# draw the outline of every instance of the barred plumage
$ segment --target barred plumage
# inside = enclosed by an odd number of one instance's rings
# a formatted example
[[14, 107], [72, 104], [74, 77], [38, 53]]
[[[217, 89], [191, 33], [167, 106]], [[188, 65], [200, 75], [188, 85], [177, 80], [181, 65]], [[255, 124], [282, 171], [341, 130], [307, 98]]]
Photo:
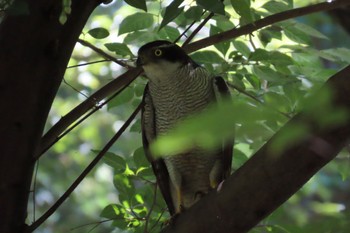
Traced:
[[222, 93], [227, 94], [228, 90], [224, 82], [221, 78], [215, 78], [205, 69], [197, 65], [181, 48], [176, 45], [166, 41], [155, 41], [141, 47], [139, 51], [138, 65], [141, 65], [144, 69], [149, 81], [144, 94], [144, 107], [142, 115], [143, 135], [144, 148], [147, 156], [151, 163], [159, 185], [165, 200], [169, 208], [171, 214], [178, 213], [188, 208], [198, 201], [202, 195], [206, 193], [224, 179], [229, 172], [231, 167], [232, 145], [226, 145], [213, 151], [206, 151], [202, 149], [194, 147], [185, 153], [159, 158], [155, 158], [148, 149], [148, 145], [152, 141], [159, 135], [166, 134], [177, 123], [194, 113], [200, 112], [208, 106], [212, 102], [216, 101], [215, 88], [216, 82], [220, 82]]

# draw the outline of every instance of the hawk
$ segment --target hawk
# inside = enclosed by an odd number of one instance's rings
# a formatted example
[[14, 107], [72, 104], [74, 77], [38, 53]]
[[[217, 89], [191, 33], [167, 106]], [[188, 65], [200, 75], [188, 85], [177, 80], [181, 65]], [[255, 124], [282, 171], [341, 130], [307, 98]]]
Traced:
[[142, 121], [142, 132], [143, 144], [146, 156], [151, 164], [161, 191], [171, 215], [177, 214], [190, 207], [212, 189], [216, 188], [230, 173], [232, 157], [232, 144], [223, 142], [221, 147], [210, 151], [195, 146], [185, 152], [174, 155], [154, 156], [148, 146], [160, 135], [165, 135], [180, 121], [195, 113], [202, 111], [210, 104], [222, 97], [229, 96], [229, 91], [224, 80], [220, 77], [215, 77], [191, 59], [182, 48], [168, 41], [158, 40], [146, 44], [139, 49], [138, 53], [137, 66], [142, 66], [148, 81], [143, 98]]

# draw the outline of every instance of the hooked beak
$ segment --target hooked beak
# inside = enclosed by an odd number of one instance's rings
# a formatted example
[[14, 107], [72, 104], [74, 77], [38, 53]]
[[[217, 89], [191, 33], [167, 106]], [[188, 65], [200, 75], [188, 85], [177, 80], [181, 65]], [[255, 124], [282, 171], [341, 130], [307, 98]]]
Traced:
[[138, 67], [142, 66], [146, 64], [145, 60], [145, 56], [139, 55], [136, 61], [136, 66]]

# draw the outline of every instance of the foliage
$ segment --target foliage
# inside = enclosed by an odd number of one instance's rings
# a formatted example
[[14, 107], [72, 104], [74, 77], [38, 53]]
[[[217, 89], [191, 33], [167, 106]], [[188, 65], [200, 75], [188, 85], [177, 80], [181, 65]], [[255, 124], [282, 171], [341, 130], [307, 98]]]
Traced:
[[[235, 130], [235, 143], [233, 169], [237, 169], [285, 123], [301, 109], [308, 109], [311, 103], [319, 102], [318, 107], [310, 110], [324, 126], [343, 120], [343, 112], [328, 105], [332, 94], [314, 97], [310, 94], [317, 89], [343, 65], [349, 63], [350, 51], [347, 47], [316, 47], [316, 43], [328, 43], [328, 36], [334, 32], [321, 33], [309, 18], [301, 20], [293, 19], [271, 25], [247, 35], [217, 44], [191, 54], [192, 58], [216, 75], [223, 76], [231, 89], [232, 101], [225, 103], [218, 109], [214, 107], [203, 114], [188, 120], [171, 135], [154, 145], [155, 150], [183, 148], [190, 142], [209, 147], [215, 146], [221, 137], [232, 137]], [[185, 43], [186, 39], [211, 12], [216, 13], [196, 35], [195, 40], [248, 24], [264, 17], [295, 8], [299, 3], [291, 0], [269, 1], [253, 1], [247, 0], [215, 1], [203, 0], [191, 1], [177, 0], [173, 1], [119, 0], [110, 5], [100, 7], [94, 14], [80, 37], [123, 62], [135, 60], [137, 49], [146, 42], [159, 39], [175, 41], [180, 37], [179, 44]], [[95, 228], [96, 232], [157, 232], [169, 217], [160, 193], [156, 186], [153, 173], [141, 147], [140, 120], [136, 119], [129, 129], [104, 157], [103, 162], [86, 179], [69, 201], [44, 227], [43, 232], [67, 232], [66, 226], [57, 226], [59, 222], [69, 222], [69, 218], [76, 214], [72, 228], [80, 224], [79, 218], [84, 218], [88, 222], [98, 222], [99, 218], [95, 212], [101, 211], [100, 218], [111, 223], [112, 227], [105, 225]], [[37, 177], [36, 196], [36, 210], [31, 209], [31, 213], [41, 214], [68, 186], [92, 157], [101, 150], [106, 141], [118, 130], [132, 110], [140, 103], [146, 80], [139, 77], [119, 95], [102, 108], [99, 113], [83, 122], [81, 126], [56, 144], [40, 161]], [[350, 203], [346, 197], [349, 193], [348, 170], [348, 153], [343, 151], [334, 162], [330, 164], [318, 175], [252, 232], [323, 232], [319, 222], [326, 221], [330, 224], [329, 231], [344, 232], [350, 227], [345, 220], [350, 214], [346, 208]], [[58, 95], [53, 106], [47, 126], [49, 128], [76, 105], [123, 71], [119, 66], [108, 61], [88, 64], [99, 59], [99, 54], [91, 52], [90, 48], [77, 45]], [[275, 149], [284, 149], [295, 140], [306, 135], [308, 130], [301, 126], [296, 126], [280, 142]], [[331, 118], [323, 118], [325, 112], [334, 112]], [[69, 209], [71, 205], [80, 206], [81, 211]], [[72, 231], [80, 232], [81, 227]]]

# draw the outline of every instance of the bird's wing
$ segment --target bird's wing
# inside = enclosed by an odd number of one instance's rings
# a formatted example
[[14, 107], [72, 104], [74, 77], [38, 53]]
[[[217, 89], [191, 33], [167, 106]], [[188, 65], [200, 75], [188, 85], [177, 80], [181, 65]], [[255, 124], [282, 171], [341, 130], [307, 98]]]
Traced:
[[151, 152], [149, 148], [150, 143], [156, 138], [156, 132], [155, 113], [154, 108], [150, 94], [149, 95], [148, 84], [144, 90], [143, 101], [142, 116], [141, 120], [142, 132], [143, 147], [147, 158], [151, 164], [155, 175], [157, 180], [157, 183], [162, 193], [164, 199], [168, 207], [170, 213], [172, 216], [175, 212], [170, 190], [170, 186], [169, 176], [164, 160], [160, 157], [155, 157]]
[[[234, 139], [229, 140], [223, 143], [222, 148], [220, 152], [222, 161], [223, 168], [222, 179], [224, 180], [231, 174], [232, 158]], [[223, 78], [219, 76], [218, 76], [214, 78], [214, 87], [216, 94], [217, 99], [226, 99], [230, 97], [230, 91]]]

